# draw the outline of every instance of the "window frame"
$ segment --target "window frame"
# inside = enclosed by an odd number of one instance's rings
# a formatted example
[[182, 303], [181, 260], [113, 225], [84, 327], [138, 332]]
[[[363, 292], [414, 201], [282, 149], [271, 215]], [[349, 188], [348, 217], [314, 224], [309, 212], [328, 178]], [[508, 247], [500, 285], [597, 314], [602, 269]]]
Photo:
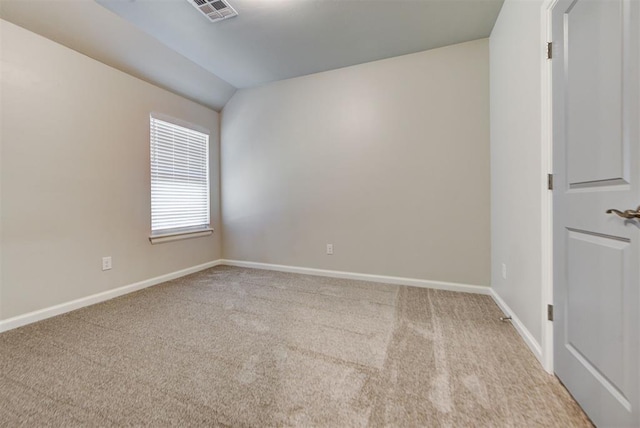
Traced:
[[[200, 237], [211, 235], [214, 230], [211, 226], [211, 175], [210, 140], [211, 134], [210, 130], [204, 127], [188, 122], [161, 113], [153, 112], [149, 115], [149, 122], [148, 126], [149, 136], [149, 175], [150, 179], [149, 184], [149, 189], [150, 229], [149, 240], [153, 244]], [[153, 231], [153, 200], [152, 191], [153, 173], [152, 148], [154, 144], [152, 130], [153, 120], [164, 122], [168, 124], [206, 135], [206, 174], [207, 200], [206, 204], [207, 208], [207, 224], [202, 226], [177, 227], [157, 230]]]

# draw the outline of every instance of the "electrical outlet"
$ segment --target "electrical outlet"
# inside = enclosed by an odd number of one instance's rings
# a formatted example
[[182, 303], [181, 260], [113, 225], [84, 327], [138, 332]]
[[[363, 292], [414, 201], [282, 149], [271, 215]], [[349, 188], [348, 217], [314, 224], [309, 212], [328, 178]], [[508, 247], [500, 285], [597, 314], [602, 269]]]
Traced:
[[333, 244], [327, 244], [326, 247], [326, 251], [327, 255], [333, 255]]
[[112, 256], [102, 257], [102, 269], [103, 271], [112, 269]]
[[506, 280], [507, 278], [507, 267], [505, 263], [502, 263], [502, 278]]

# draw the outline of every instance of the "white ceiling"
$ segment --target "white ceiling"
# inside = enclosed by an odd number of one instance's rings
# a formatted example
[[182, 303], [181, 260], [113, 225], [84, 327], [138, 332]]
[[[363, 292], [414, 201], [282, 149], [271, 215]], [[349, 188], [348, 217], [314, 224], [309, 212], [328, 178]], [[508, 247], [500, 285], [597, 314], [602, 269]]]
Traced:
[[235, 89], [401, 55], [472, 40], [489, 36], [504, 0], [227, 0], [239, 13], [238, 17], [212, 24], [185, 0], [94, 0], [0, 0], [0, 14], [3, 18], [59, 42], [108, 64], [219, 110], [233, 93]]

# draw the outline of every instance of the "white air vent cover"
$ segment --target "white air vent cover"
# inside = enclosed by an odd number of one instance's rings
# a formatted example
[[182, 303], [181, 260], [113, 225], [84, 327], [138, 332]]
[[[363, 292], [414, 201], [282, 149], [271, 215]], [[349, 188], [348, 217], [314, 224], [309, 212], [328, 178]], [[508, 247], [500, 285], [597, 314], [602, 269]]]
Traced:
[[238, 15], [235, 9], [228, 4], [226, 0], [187, 0], [189, 2], [212, 22], [218, 21], [233, 17]]

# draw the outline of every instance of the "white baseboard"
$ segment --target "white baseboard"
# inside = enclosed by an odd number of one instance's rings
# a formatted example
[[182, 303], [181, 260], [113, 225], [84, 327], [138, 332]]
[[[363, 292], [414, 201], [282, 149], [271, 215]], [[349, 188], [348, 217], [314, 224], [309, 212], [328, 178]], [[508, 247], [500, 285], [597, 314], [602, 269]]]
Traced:
[[0, 333], [42, 320], [69, 312], [77, 309], [95, 304], [162, 283], [177, 278], [222, 264], [222, 260], [216, 260], [156, 277], [96, 294], [71, 301], [4, 320], [0, 320]]
[[504, 314], [511, 317], [511, 322], [524, 341], [544, 368], [544, 364], [542, 350], [540, 345], [529, 331], [511, 309], [497, 293], [492, 287], [490, 294], [496, 303], [500, 308]]
[[443, 290], [472, 293], [477, 294], [490, 295], [491, 291], [490, 287], [484, 286], [464, 284], [399, 277], [368, 274], [310, 268], [254, 262], [222, 259], [220, 264], [231, 266], [270, 270], [320, 276], [368, 281], [389, 284], [402, 285]]
[[225, 265], [297, 273], [320, 276], [359, 280], [390, 284], [472, 293], [476, 294], [491, 295], [492, 291], [489, 287], [483, 286], [436, 281], [399, 277], [347, 272], [253, 262], [221, 259], [166, 274], [139, 282], [64, 303], [4, 320], [0, 320], [0, 333], [101, 302], [108, 300], [206, 269], [220, 265]]

